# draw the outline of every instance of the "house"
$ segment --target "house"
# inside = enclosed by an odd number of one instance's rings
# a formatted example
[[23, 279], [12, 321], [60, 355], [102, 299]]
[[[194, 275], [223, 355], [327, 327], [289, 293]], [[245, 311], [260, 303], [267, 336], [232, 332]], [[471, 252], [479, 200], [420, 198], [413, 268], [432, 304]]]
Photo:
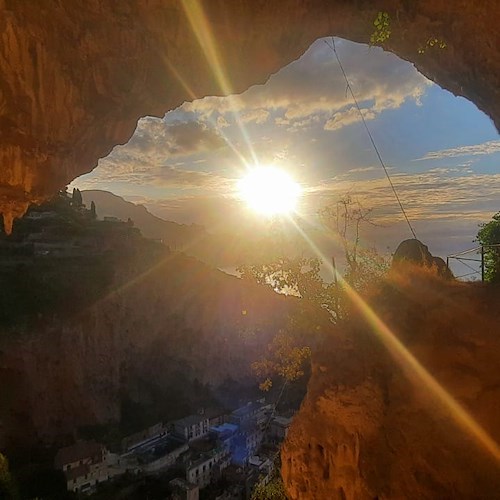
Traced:
[[173, 422], [173, 429], [174, 433], [188, 441], [190, 441], [201, 438], [207, 435], [209, 431], [209, 418], [203, 415], [192, 415]]
[[161, 422], [141, 431], [128, 436], [122, 439], [121, 444], [122, 452], [128, 452], [133, 450], [138, 447], [146, 445], [164, 437], [168, 434], [167, 427]]
[[143, 449], [137, 448], [134, 454], [137, 458], [140, 465], [144, 473], [149, 474], [156, 474], [174, 465], [181, 455], [189, 450], [189, 446], [187, 442], [173, 436], [167, 436], [156, 442], [152, 445]]
[[239, 428], [236, 424], [225, 423], [218, 426], [214, 426], [210, 428], [210, 435], [216, 440], [218, 444], [230, 454], [233, 455], [236, 445], [237, 437], [239, 432]]
[[63, 448], [58, 451], [56, 455], [54, 464], [56, 469], [62, 470], [65, 474], [68, 491], [87, 493], [91, 492], [97, 484], [108, 481], [111, 477], [122, 473], [120, 469], [109, 467], [110, 462], [115, 462], [115, 457], [101, 444], [91, 441], [78, 441], [74, 445]]
[[223, 408], [217, 407], [211, 407], [203, 410], [203, 415], [209, 419], [209, 425], [210, 427], [214, 426], [218, 426], [224, 423], [226, 418], [226, 412]]
[[270, 458], [262, 456], [255, 456], [250, 457], [248, 464], [250, 468], [258, 472], [259, 482], [265, 485], [269, 483], [271, 479], [274, 470], [274, 466], [273, 462]]
[[176, 478], [169, 482], [170, 487], [172, 492], [172, 500], [199, 500], [199, 487], [195, 484], [189, 482], [182, 478]]
[[216, 447], [210, 452], [198, 454], [194, 459], [192, 458], [186, 465], [186, 479], [191, 483], [197, 484], [201, 490], [202, 489], [209, 485], [211, 481], [219, 479], [223, 470], [230, 465], [229, 452], [220, 447]]
[[232, 463], [242, 466], [246, 466], [250, 457], [256, 453], [262, 444], [264, 434], [260, 427], [250, 424], [240, 426], [237, 434], [234, 440], [234, 448], [232, 452]]
[[293, 418], [289, 418], [281, 416], [275, 416], [271, 421], [268, 428], [267, 437], [270, 442], [277, 443], [281, 443], [286, 437]]
[[224, 472], [223, 476], [227, 484], [226, 491], [231, 494], [231, 500], [246, 500], [250, 498], [253, 489], [258, 480], [258, 473], [253, 467], [245, 468], [235, 465], [230, 465]]
[[253, 423], [257, 425], [264, 425], [272, 411], [272, 405], [268, 404], [267, 405], [262, 401], [250, 402], [234, 411], [229, 415], [229, 422], [238, 425], [248, 425], [249, 423]]

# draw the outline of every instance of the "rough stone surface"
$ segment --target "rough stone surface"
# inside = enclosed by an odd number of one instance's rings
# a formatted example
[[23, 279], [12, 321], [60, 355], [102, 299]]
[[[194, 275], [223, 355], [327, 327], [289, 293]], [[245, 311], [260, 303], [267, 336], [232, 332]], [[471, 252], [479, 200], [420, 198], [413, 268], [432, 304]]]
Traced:
[[[21, 215], [29, 203], [45, 199], [77, 176], [93, 169], [98, 159], [107, 155], [115, 145], [125, 143], [133, 132], [138, 118], [147, 115], [159, 116], [192, 98], [243, 91], [252, 84], [262, 83], [274, 72], [301, 55], [314, 40], [322, 36], [333, 35], [368, 43], [377, 11], [385, 11], [391, 16], [391, 36], [385, 48], [414, 63], [422, 73], [454, 93], [468, 97], [500, 124], [500, 65], [498, 20], [500, 16], [500, 3], [495, 0], [300, 0], [208, 0], [201, 2], [194, 0], [42, 0], [35, 2], [0, 0], [0, 208], [8, 230], [13, 218]], [[444, 40], [448, 46], [445, 50], [431, 49], [419, 55], [418, 48], [433, 36]]]
[[[282, 453], [282, 474], [290, 499], [294, 500], [437, 499], [496, 499], [500, 490], [500, 461], [492, 457], [454, 418], [454, 413], [446, 409], [410, 367], [409, 363], [387, 348], [382, 336], [362, 319], [358, 309], [353, 309], [352, 315], [313, 356], [313, 371], [305, 401], [294, 420]], [[428, 270], [416, 267], [412, 270], [394, 271], [386, 283], [368, 299], [377, 314], [415, 357], [496, 442], [500, 443], [500, 382], [499, 289], [480, 285], [444, 281]]]

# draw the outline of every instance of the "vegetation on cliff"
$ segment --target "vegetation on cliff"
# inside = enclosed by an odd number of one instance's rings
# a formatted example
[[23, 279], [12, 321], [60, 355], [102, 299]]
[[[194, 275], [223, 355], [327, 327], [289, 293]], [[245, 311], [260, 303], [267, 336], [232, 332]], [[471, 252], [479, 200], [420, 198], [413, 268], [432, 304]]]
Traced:
[[484, 256], [484, 277], [485, 281], [495, 283], [500, 282], [500, 211], [492, 217], [492, 220], [481, 225], [477, 236], [477, 240], [483, 248]]

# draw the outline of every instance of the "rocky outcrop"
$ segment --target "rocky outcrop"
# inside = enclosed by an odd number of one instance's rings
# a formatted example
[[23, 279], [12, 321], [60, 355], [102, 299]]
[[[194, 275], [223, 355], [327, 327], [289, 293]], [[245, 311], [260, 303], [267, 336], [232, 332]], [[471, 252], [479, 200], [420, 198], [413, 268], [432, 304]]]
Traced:
[[[98, 159], [107, 155], [115, 145], [125, 143], [134, 131], [138, 118], [147, 115], [161, 116], [167, 111], [197, 97], [241, 92], [251, 85], [264, 82], [271, 74], [302, 54], [313, 41], [321, 36], [334, 35], [367, 43], [373, 31], [373, 23], [378, 11], [388, 12], [391, 20], [391, 36], [385, 43], [385, 48], [414, 63], [422, 73], [454, 93], [469, 98], [500, 124], [500, 61], [497, 22], [500, 15], [500, 4], [493, 0], [463, 0], [452, 2], [445, 0], [282, 0], [278, 1], [166, 0], [90, 0], [26, 2], [0, 0], [0, 138], [0, 209], [8, 231], [14, 218], [25, 212], [29, 202], [44, 200], [77, 176], [93, 169]], [[447, 44], [444, 50], [430, 47], [422, 54], [418, 49], [435, 36]]]
[[282, 475], [291, 500], [362, 499], [445, 499], [497, 498], [500, 490], [500, 449], [496, 443], [500, 443], [500, 376], [498, 360], [500, 356], [500, 338], [498, 334], [500, 289], [476, 284], [444, 281], [428, 270], [408, 267], [404, 270], [393, 271], [389, 279], [368, 300], [379, 318], [389, 327], [393, 334], [427, 371], [491, 438], [489, 452], [468, 424], [464, 425], [464, 413], [451, 409], [436, 393], [436, 387], [416, 370], [409, 357], [394, 348], [394, 343], [373, 320], [367, 321], [361, 309], [355, 308], [350, 318], [338, 327], [335, 334], [313, 355], [313, 371], [305, 401], [293, 422], [282, 455]]
[[[118, 422], [120, 418], [120, 399], [124, 395], [138, 403], [176, 384], [179, 392], [195, 379], [216, 389], [227, 377], [237, 381], [248, 381], [251, 375], [250, 366], [264, 352], [271, 337], [281, 328], [287, 325], [288, 315], [297, 305], [298, 300], [278, 295], [268, 289], [249, 284], [182, 255], [172, 255], [169, 259], [117, 289], [77, 315], [67, 319], [51, 320], [24, 333], [21, 328], [0, 332], [0, 448], [10, 450], [38, 442], [52, 443], [56, 437], [74, 434], [79, 427]], [[156, 401], [157, 407], [166, 402]]]
[[453, 279], [453, 274], [442, 258], [433, 256], [428, 249], [429, 248], [417, 239], [408, 239], [400, 243], [393, 256], [393, 267], [397, 267], [401, 265], [404, 267], [408, 262], [434, 270], [438, 275], [448, 279]]

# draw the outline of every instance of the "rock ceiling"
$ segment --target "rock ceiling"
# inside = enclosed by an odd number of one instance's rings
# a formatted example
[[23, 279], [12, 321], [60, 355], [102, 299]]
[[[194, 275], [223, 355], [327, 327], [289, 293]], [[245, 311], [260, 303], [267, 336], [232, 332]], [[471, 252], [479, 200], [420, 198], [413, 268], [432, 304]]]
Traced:
[[[500, 42], [497, 22], [500, 17], [500, 3], [495, 0], [254, 0], [100, 0], [42, 0], [35, 2], [0, 0], [0, 27], [2, 39], [0, 46], [0, 207], [8, 231], [14, 217], [22, 215], [29, 203], [44, 200], [78, 176], [93, 169], [99, 158], [106, 156], [115, 145], [124, 143], [130, 138], [140, 117], [147, 115], [160, 116], [187, 100], [205, 96], [241, 92], [253, 84], [262, 83], [274, 72], [301, 55], [315, 39], [329, 34], [361, 42], [369, 42], [378, 12], [388, 12], [391, 35], [384, 43], [385, 48], [414, 63], [423, 74], [454, 93], [468, 98], [500, 125]], [[418, 49], [430, 39], [444, 40], [447, 49], [429, 47], [422, 55]]]

